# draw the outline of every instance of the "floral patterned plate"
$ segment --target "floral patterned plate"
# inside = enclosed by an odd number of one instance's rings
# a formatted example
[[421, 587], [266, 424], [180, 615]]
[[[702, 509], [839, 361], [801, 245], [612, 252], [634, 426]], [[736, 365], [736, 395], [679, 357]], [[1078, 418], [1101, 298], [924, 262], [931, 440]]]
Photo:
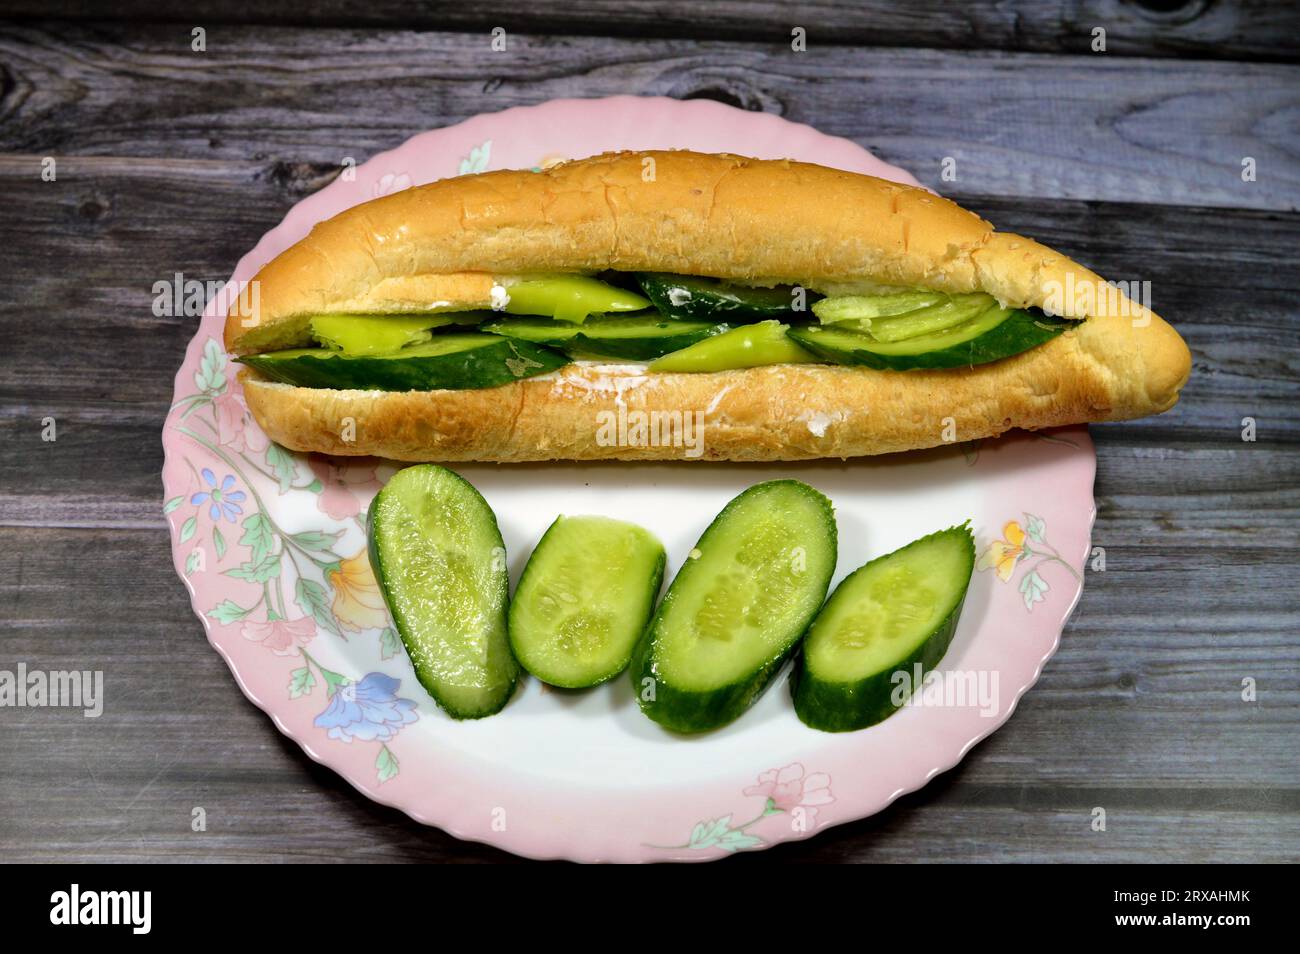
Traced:
[[[194, 608], [245, 694], [315, 759], [335, 769], [367, 796], [455, 834], [532, 857], [620, 861], [713, 859], [811, 835], [832, 825], [870, 815], [958, 762], [973, 745], [1003, 723], [1053, 652], [1079, 593], [1093, 515], [1094, 451], [1084, 427], [870, 460], [783, 465], [651, 464], [463, 465], [456, 469], [479, 487], [500, 518], [514, 581], [542, 531], [558, 513], [598, 513], [641, 522], [665, 541], [671, 574], [724, 502], [753, 482], [780, 476], [798, 477], [826, 492], [836, 504], [841, 538], [838, 579], [867, 560], [929, 532], [971, 519], [980, 555], [959, 630], [937, 679], [885, 724], [852, 734], [823, 734], [804, 727], [794, 715], [783, 675], [750, 712], [723, 730], [696, 739], [670, 736], [640, 715], [626, 679], [582, 693], [554, 691], [528, 679], [502, 714], [481, 721], [457, 723], [439, 711], [415, 680], [367, 564], [363, 518], [369, 499], [396, 468], [382, 461], [333, 459], [290, 453], [269, 442], [248, 415], [219, 336], [228, 294], [211, 302], [176, 379], [175, 403], [165, 423], [163, 480], [176, 569], [190, 590]], [[617, 148], [680, 147], [799, 159], [914, 182], [853, 144], [777, 118], [709, 103], [621, 97], [508, 110], [421, 135], [357, 168], [301, 202], [237, 264], [231, 290], [321, 220], [361, 201], [445, 176], [494, 168], [528, 168]], [[810, 428], [837, 409], [810, 408]]]

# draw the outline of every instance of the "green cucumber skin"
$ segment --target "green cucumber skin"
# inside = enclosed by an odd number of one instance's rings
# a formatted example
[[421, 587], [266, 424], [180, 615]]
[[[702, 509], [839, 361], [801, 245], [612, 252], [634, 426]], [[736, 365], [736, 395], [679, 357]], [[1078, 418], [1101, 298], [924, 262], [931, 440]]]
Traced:
[[[950, 646], [956, 631], [967, 594], [975, 560], [975, 545], [971, 539], [968, 557], [970, 572], [953, 610], [907, 658], [887, 669], [851, 683], [836, 682], [819, 678], [807, 666], [802, 644], [795, 658], [789, 683], [796, 713], [800, 720], [811, 728], [829, 732], [848, 732], [866, 728], [881, 722], [899, 710], [892, 701], [894, 672], [905, 671], [910, 679], [914, 674], [914, 666], [920, 663], [922, 679], [938, 666]], [[890, 558], [892, 553], [865, 564], [841, 582], [841, 587], [878, 561]], [[931, 534], [914, 543], [939, 535]]]
[[[633, 687], [642, 712], [664, 728], [684, 734], [695, 734], [720, 728], [734, 721], [746, 711], [760, 698], [798, 643], [797, 637], [789, 648], [767, 663], [748, 680], [707, 692], [680, 690], [656, 677], [651, 653], [652, 623], [634, 651], [629, 670], [633, 676]], [[648, 686], [647, 680], [654, 683], [654, 702], [648, 702], [642, 697]], [[804, 625], [804, 631], [811, 622], [811, 615]]]
[[[789, 642], [749, 676], [730, 685], [704, 691], [679, 689], [659, 678], [654, 657], [655, 631], [667, 609], [672, 606], [673, 592], [671, 585], [634, 650], [629, 669], [638, 704], [645, 715], [666, 729], [687, 734], [705, 732], [725, 726], [744, 714], [764, 692], [797, 647], [825, 600], [825, 592], [833, 575], [838, 543], [838, 532], [831, 501], [814, 488], [794, 479], [782, 479], [755, 485], [728, 503], [699, 538], [704, 542], [712, 530], [726, 519], [744, 495], [758, 487], [773, 485], [793, 485], [804, 493], [813, 495], [825, 508], [825, 526], [831, 558], [825, 577], [821, 582], [822, 599], [794, 629]], [[651, 683], [655, 692], [653, 700], [646, 699], [645, 694]]]
[[591, 336], [581, 332], [563, 345], [569, 353], [579, 353], [630, 360], [648, 361], [685, 348], [700, 341], [728, 330], [730, 326], [723, 324], [716, 324], [708, 328], [665, 337], [628, 338], [622, 339]]
[[516, 316], [491, 321], [480, 326], [482, 331], [530, 344], [555, 348], [563, 348], [564, 344], [575, 336], [581, 326], [571, 322], [565, 322], [542, 318], [529, 318], [525, 316]]
[[[644, 293], [661, 313], [669, 317], [740, 324], [767, 319], [788, 319], [796, 313], [788, 299], [778, 305], [755, 301], [744, 302], [745, 287], [722, 283], [729, 289], [725, 291], [708, 287], [713, 279], [652, 273], [638, 273], [637, 279]], [[671, 300], [670, 293], [673, 288], [684, 288], [693, 293], [688, 301], [678, 304]], [[811, 292], [806, 292], [809, 302], [821, 297]], [[754, 289], [758, 294], [771, 293], [772, 289]]]
[[1018, 310], [1005, 321], [978, 337], [946, 349], [912, 355], [881, 354], [863, 349], [847, 351], [840, 347], [823, 345], [818, 339], [823, 332], [813, 332], [800, 328], [790, 328], [789, 335], [818, 357], [833, 363], [863, 366], [877, 370], [949, 369], [990, 363], [1022, 353], [1050, 341], [1068, 328], [1079, 323]]
[[[730, 330], [727, 324], [706, 324], [703, 328], [692, 321], [693, 326], [685, 330], [671, 326], [685, 323], [684, 319], [656, 317], [646, 323], [658, 326], [663, 333], [640, 336], [606, 337], [599, 334], [602, 319], [594, 318], [582, 324], [555, 322], [554, 336], [544, 337], [547, 326], [536, 323], [521, 328], [508, 319], [484, 326], [485, 331], [515, 340], [521, 340], [561, 350], [571, 355], [587, 355], [641, 361], [648, 361], [687, 347], [703, 339]], [[518, 327], [537, 335], [533, 338], [511, 334]], [[628, 320], [620, 316], [616, 321]]]
[[955, 633], [964, 602], [964, 598], [930, 638], [905, 660], [892, 669], [874, 675], [850, 685], [819, 680], [808, 671], [801, 651], [796, 657], [791, 675], [790, 683], [796, 714], [809, 727], [828, 732], [846, 732], [859, 730], [879, 723], [898, 711], [891, 698], [894, 688], [893, 673], [904, 670], [911, 678], [914, 664], [922, 665], [922, 678], [936, 667], [945, 654]]
[[[238, 360], [274, 380], [301, 387], [348, 390], [425, 391], [449, 389], [478, 389], [494, 387], [555, 370], [570, 362], [567, 356], [550, 348], [511, 338], [503, 338], [497, 343], [444, 355], [406, 358], [379, 358], [372, 356], [297, 357], [279, 360], [265, 355], [246, 356]], [[514, 374], [507, 362], [519, 362], [526, 374]]]
[[[630, 646], [628, 652], [617, 666], [604, 673], [599, 673], [586, 680], [575, 682], [566, 682], [554, 679], [553, 674], [540, 674], [528, 668], [523, 661], [527, 653], [522, 651], [517, 641], [518, 628], [515, 622], [514, 602], [512, 600], [508, 616], [509, 623], [508, 632], [512, 653], [524, 668], [541, 681], [553, 686], [566, 689], [582, 689], [597, 686], [616, 677], [627, 669], [639, 639]], [[661, 551], [647, 587], [651, 594], [642, 628], [648, 625], [654, 613], [656, 600], [661, 589], [666, 566], [666, 554]], [[533, 555], [541, 551], [548, 537], [563, 518], [557, 518], [542, 536], [534, 550]], [[516, 594], [522, 589], [530, 572], [536, 572], [531, 556], [516, 588]]]
[[[395, 627], [412, 663], [417, 679], [439, 707], [455, 720], [468, 720], [485, 718], [501, 711], [513, 696], [519, 681], [519, 665], [515, 662], [510, 679], [494, 700], [484, 707], [476, 709], [462, 709], [442, 694], [434, 678], [415, 664], [416, 657], [415, 640], [409, 633], [409, 627], [389, 599], [387, 589], [384, 585], [384, 569], [375, 526], [375, 516], [382, 489], [372, 500], [367, 513], [368, 554], [373, 571]], [[470, 482], [453, 471], [443, 468], [481, 502], [483, 511], [489, 520], [498, 545], [504, 553], [504, 543], [495, 514], [477, 489]], [[500, 573], [500, 594], [503, 606], [508, 607], [509, 587], [508, 573]]]

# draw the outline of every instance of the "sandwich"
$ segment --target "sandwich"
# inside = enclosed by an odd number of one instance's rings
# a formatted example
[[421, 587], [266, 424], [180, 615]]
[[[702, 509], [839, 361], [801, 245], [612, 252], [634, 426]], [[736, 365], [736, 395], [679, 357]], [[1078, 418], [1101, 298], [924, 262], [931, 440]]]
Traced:
[[1135, 295], [1029, 238], [1002, 232], [952, 202], [918, 188], [811, 164], [679, 151], [615, 152], [535, 171], [497, 171], [441, 180], [366, 202], [331, 218], [265, 265], [226, 315], [225, 346], [240, 364], [243, 393], [253, 416], [272, 440], [293, 450], [410, 461], [494, 461], [698, 459], [760, 461], [858, 457], [995, 436], [1005, 431], [1137, 418], [1172, 408], [1190, 372], [1190, 352], [1178, 333]]

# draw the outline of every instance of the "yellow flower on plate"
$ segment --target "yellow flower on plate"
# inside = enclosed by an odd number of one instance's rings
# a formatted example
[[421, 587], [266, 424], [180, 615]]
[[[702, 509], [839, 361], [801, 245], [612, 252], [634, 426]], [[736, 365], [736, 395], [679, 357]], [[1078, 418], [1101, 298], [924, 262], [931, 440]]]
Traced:
[[1018, 521], [1010, 521], [1003, 528], [1003, 539], [994, 541], [979, 557], [976, 566], [976, 570], [996, 569], [997, 576], [1005, 583], [1009, 580], [1018, 561], [1028, 553], [1025, 544], [1027, 536]]
[[367, 551], [363, 548], [358, 554], [340, 562], [339, 569], [329, 574], [329, 581], [334, 590], [332, 610], [338, 622], [343, 628], [358, 632], [367, 629], [381, 628], [388, 625], [388, 617], [383, 598], [370, 566]]

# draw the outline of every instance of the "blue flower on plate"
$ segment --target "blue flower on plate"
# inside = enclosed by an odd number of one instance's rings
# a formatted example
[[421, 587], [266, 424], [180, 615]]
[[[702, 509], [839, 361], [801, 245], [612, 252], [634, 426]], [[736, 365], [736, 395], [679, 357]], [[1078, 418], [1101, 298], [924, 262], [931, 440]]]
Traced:
[[231, 491], [237, 481], [233, 475], [226, 475], [219, 485], [213, 472], [205, 467], [201, 472], [210, 489], [193, 495], [190, 502], [198, 506], [209, 501], [209, 515], [214, 522], [219, 522], [223, 515], [232, 523], [237, 523], [237, 517], [243, 513], [239, 504], [247, 498], [243, 491]]
[[314, 725], [328, 730], [328, 737], [345, 741], [390, 741], [401, 727], [417, 720], [416, 703], [408, 699], [398, 698], [396, 694], [401, 680], [373, 671], [354, 684], [350, 683], [339, 687], [333, 695], [327, 708], [315, 718]]

